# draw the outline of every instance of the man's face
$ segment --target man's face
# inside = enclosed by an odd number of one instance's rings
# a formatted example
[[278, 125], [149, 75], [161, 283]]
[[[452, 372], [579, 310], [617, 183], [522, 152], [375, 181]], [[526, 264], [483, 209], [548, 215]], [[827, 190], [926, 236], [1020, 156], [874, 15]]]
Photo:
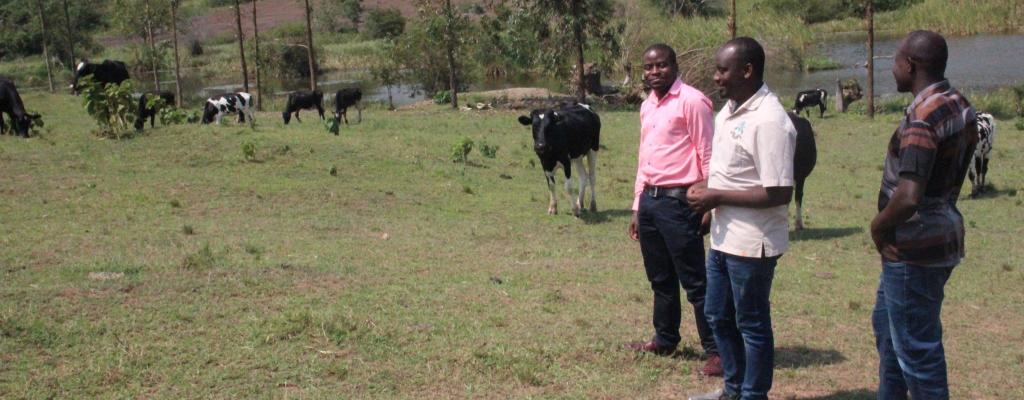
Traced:
[[748, 71], [745, 65], [741, 65], [739, 58], [732, 46], [720, 49], [716, 54], [715, 59], [715, 69], [714, 80], [718, 88], [719, 93], [723, 98], [732, 99], [740, 91], [736, 90], [743, 85], [747, 79], [749, 79], [752, 71]]
[[898, 92], [905, 93], [911, 91], [912, 81], [912, 72], [913, 66], [905, 49], [905, 42], [900, 45], [899, 49], [895, 55], [892, 70], [893, 76], [896, 83]]
[[667, 51], [657, 49], [653, 49], [644, 54], [643, 65], [643, 80], [657, 93], [666, 93], [674, 83], [678, 75], [678, 67], [675, 60], [672, 60]]

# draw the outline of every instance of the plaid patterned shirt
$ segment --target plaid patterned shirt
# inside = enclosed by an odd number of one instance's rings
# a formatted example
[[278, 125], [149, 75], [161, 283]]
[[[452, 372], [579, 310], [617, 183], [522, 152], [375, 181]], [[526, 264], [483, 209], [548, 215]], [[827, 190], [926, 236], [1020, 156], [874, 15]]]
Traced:
[[955, 265], [965, 256], [963, 218], [956, 206], [959, 195], [977, 139], [977, 133], [975, 112], [966, 98], [945, 80], [929, 86], [918, 94], [908, 108], [906, 116], [892, 136], [888, 148], [878, 201], [879, 212], [887, 205], [896, 188], [901, 177], [916, 177], [927, 183], [915, 215], [895, 228], [895, 244], [899, 254], [899, 262], [921, 266], [947, 267]]

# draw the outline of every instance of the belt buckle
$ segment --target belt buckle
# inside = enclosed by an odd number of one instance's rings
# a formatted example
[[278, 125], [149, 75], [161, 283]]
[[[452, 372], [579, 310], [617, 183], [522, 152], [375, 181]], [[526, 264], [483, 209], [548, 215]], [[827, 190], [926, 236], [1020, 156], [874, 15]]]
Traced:
[[656, 198], [658, 197], [659, 187], [657, 186], [653, 186], [653, 193], [652, 197]]

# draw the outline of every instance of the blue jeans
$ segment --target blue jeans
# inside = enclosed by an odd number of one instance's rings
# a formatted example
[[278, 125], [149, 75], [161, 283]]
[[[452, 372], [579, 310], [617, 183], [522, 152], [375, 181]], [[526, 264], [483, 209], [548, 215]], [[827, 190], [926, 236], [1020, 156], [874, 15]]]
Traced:
[[725, 384], [725, 392], [732, 395], [740, 395], [742, 399], [766, 399], [772, 385], [774, 362], [774, 343], [770, 312], [770, 292], [778, 257], [751, 258], [736, 256], [711, 249], [707, 261], [707, 273], [708, 285], [705, 303], [705, 312], [711, 325], [722, 362]]
[[915, 400], [949, 399], [945, 357], [942, 342], [941, 307], [944, 296], [944, 286], [951, 274], [953, 267], [920, 267], [897, 262], [883, 261], [879, 285], [872, 320], [880, 362], [879, 369], [880, 384], [878, 394], [879, 400], [908, 399], [908, 393]]

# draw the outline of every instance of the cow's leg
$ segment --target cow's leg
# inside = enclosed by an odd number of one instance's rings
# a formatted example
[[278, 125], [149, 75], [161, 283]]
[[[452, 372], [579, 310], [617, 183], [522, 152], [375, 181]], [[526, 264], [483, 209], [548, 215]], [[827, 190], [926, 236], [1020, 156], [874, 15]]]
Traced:
[[317, 104], [316, 107], [321, 120], [324, 120], [324, 110], [321, 104]]
[[574, 166], [574, 168], [577, 172], [578, 187], [579, 189], [573, 206], [574, 210], [582, 211], [582, 207], [585, 202], [585, 196], [588, 178], [588, 173], [586, 168], [584, 168], [583, 159], [583, 155], [571, 161]]
[[547, 184], [549, 191], [549, 204], [547, 212], [550, 215], [555, 215], [557, 212], [557, 202], [555, 190], [555, 184], [554, 171], [545, 169], [544, 172]]
[[3, 114], [1, 112], [0, 115], [0, 135], [1, 135], [5, 134], [6, 130], [6, 128], [4, 122]]
[[826, 107], [823, 99], [822, 102], [819, 102], [819, 107], [820, 113], [819, 118], [823, 118], [824, 113], [826, 109]]
[[802, 216], [802, 211], [803, 193], [805, 178], [797, 178], [795, 186], [796, 217], [795, 224], [795, 230], [799, 231], [804, 229], [804, 226]]
[[341, 115], [346, 125], [349, 125], [349, 122], [347, 118], [347, 108], [345, 109], [343, 109]]
[[255, 119], [253, 114], [250, 108], [247, 108], [243, 110], [244, 114], [248, 117], [250, 128], [254, 130], [255, 128]]
[[219, 126], [221, 125], [222, 121], [223, 114], [221, 113], [217, 113], [215, 117], [215, 123]]
[[580, 214], [580, 207], [578, 199], [574, 199], [571, 191], [572, 185], [572, 168], [574, 161], [567, 157], [559, 162], [563, 167], [565, 180], [564, 187], [567, 197], [572, 204], [571, 208], [573, 216], [578, 217]]
[[356, 104], [357, 114], [357, 123], [361, 123], [361, 112], [362, 108], [359, 103]]
[[295, 112], [295, 118], [297, 122], [301, 123], [303, 121], [301, 121], [299, 113], [300, 113], [301, 109], [297, 109]]
[[596, 177], [597, 151], [593, 150], [590, 150], [587, 155], [588, 165], [589, 169], [587, 173], [590, 190], [590, 203], [589, 208], [590, 212], [597, 213], [596, 198]]
[[971, 182], [971, 192], [970, 196], [973, 198], [978, 195], [978, 182], [980, 179], [978, 168], [979, 162], [979, 157], [973, 156], [969, 164], [968, 173], [968, 177]]
[[983, 192], [987, 190], [987, 174], [989, 159], [988, 155], [982, 158], [982, 163], [979, 176], [980, 176], [981, 188], [980, 190]]

